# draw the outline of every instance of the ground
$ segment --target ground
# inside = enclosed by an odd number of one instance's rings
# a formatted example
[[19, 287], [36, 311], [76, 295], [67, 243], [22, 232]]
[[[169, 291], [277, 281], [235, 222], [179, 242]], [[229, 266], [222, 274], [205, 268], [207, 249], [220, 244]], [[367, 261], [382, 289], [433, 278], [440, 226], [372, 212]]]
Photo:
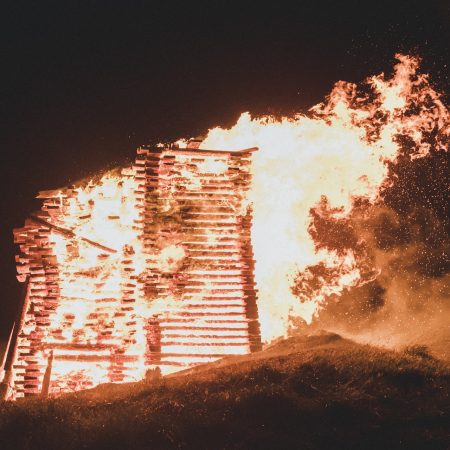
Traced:
[[30, 399], [0, 404], [0, 449], [109, 449], [162, 449], [169, 448], [221, 449], [228, 448], [251, 449], [450, 449], [450, 404], [449, 400], [450, 370], [448, 363], [434, 358], [425, 347], [415, 346], [399, 353], [356, 343], [334, 334], [323, 332], [312, 336], [300, 336], [279, 342], [259, 353], [248, 356], [228, 358], [209, 365], [161, 379], [155, 374], [143, 382], [123, 385], [104, 385], [92, 390], [47, 400]]

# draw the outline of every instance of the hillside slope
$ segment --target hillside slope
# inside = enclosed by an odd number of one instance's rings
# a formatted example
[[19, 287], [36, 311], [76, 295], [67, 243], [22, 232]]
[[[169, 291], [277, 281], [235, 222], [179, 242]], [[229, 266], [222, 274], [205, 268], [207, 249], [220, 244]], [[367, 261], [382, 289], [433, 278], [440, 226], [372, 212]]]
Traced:
[[177, 448], [214, 449], [231, 448], [254, 449], [316, 448], [337, 449], [384, 449], [406, 448], [410, 449], [449, 448], [450, 410], [449, 403], [450, 369], [447, 364], [432, 358], [422, 348], [414, 348], [402, 354], [358, 344], [333, 334], [322, 333], [314, 336], [303, 336], [282, 341], [259, 353], [248, 356], [228, 358], [209, 365], [162, 379], [155, 377], [139, 383], [124, 385], [104, 385], [92, 390], [48, 400], [28, 400], [0, 404], [0, 449], [150, 449]]

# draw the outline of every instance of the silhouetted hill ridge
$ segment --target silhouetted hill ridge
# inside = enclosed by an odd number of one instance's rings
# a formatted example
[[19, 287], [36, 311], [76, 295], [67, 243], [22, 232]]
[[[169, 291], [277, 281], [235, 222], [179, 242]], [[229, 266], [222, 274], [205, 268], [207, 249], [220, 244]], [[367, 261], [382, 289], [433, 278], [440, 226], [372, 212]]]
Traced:
[[450, 415], [449, 399], [450, 369], [448, 364], [432, 357], [425, 347], [415, 346], [403, 352], [394, 352], [356, 343], [334, 334], [322, 332], [318, 334], [299, 336], [280, 341], [255, 354], [228, 358], [164, 378], [158, 378], [156, 372], [143, 382], [121, 385], [103, 385], [91, 390], [47, 400], [28, 399], [0, 405], [0, 449], [162, 449], [167, 448], [226, 449], [319, 449], [397, 449], [447, 449], [450, 445], [449, 433]]

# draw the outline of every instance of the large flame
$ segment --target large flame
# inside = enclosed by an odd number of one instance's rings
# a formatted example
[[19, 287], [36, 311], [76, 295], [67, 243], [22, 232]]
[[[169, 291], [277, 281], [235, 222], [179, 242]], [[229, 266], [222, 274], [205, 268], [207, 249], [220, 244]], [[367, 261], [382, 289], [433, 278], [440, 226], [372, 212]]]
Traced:
[[[28, 275], [33, 278], [32, 295], [34, 300], [19, 337], [19, 347], [26, 348], [28, 338], [41, 340], [47, 346], [33, 354], [33, 363], [41, 373], [52, 360], [52, 392], [75, 390], [111, 380], [111, 360], [121, 367], [116, 382], [142, 379], [149, 364], [144, 355], [150, 339], [145, 333], [149, 318], [157, 316], [159, 325], [174, 330], [157, 343], [178, 364], [182, 353], [187, 365], [211, 360], [222, 354], [241, 354], [249, 351], [249, 333], [246, 327], [241, 272], [214, 267], [217, 258], [233, 266], [240, 257], [227, 240], [236, 241], [251, 203], [253, 211], [252, 241], [256, 263], [255, 272], [262, 340], [267, 342], [288, 332], [291, 319], [299, 317], [309, 324], [330, 295], [340, 295], [345, 289], [369, 281], [377, 274], [364, 267], [349, 245], [339, 252], [320, 245], [314, 240], [315, 232], [312, 213], [339, 221], [348, 217], [356, 204], [373, 203], [380, 199], [381, 188], [390, 182], [388, 163], [394, 163], [405, 147], [411, 158], [426, 157], [432, 145], [444, 147], [449, 134], [449, 113], [426, 76], [417, 72], [419, 61], [416, 57], [397, 55], [398, 62], [390, 78], [380, 75], [369, 78], [363, 86], [339, 81], [324, 102], [311, 108], [309, 114], [277, 120], [271, 117], [253, 118], [245, 112], [231, 129], [211, 129], [200, 148], [223, 150], [259, 147], [252, 160], [253, 184], [245, 200], [225, 176], [231, 156], [209, 156], [194, 163], [183, 155], [175, 176], [170, 164], [159, 166], [158, 178], [163, 196], [158, 200], [164, 213], [164, 233], [145, 249], [143, 205], [145, 188], [136, 166], [109, 173], [76, 187], [41, 193], [45, 201], [38, 222], [17, 231], [16, 237], [27, 257], [18, 256], [20, 279]], [[177, 227], [181, 220], [171, 201], [175, 195], [211, 200], [215, 194], [230, 199], [214, 205], [215, 212], [197, 212], [183, 224], [202, 231], [192, 242], [183, 242]], [[187, 270], [188, 277], [202, 277], [199, 289], [185, 295], [181, 303], [176, 291], [183, 282], [175, 276], [186, 261], [187, 250], [191, 261], [199, 259], [207, 266]], [[168, 294], [149, 303], [146, 291], [146, 274], [158, 272]], [[196, 331], [173, 325], [171, 313], [182, 317], [183, 308], [196, 309]], [[219, 305], [223, 318], [219, 320], [202, 319], [201, 314], [215, 314]], [[45, 262], [41, 268], [33, 267], [33, 251]], [[226, 276], [226, 281], [211, 281], [209, 286], [205, 280]], [[31, 390], [39, 391], [41, 381], [34, 381]], [[83, 365], [88, 358], [95, 358], [95, 364]], [[46, 327], [51, 317], [52, 327], [40, 328], [40, 320]], [[211, 224], [222, 229], [209, 233]], [[242, 324], [235, 316], [244, 316]]]
[[[311, 108], [310, 114], [277, 120], [269, 117], [253, 118], [245, 112], [231, 129], [216, 128], [211, 130], [202, 144], [202, 148], [243, 148], [257, 145], [260, 150], [253, 157], [253, 187], [250, 200], [253, 204], [254, 220], [252, 234], [256, 263], [255, 275], [259, 291], [259, 310], [263, 340], [267, 341], [287, 333], [290, 317], [300, 317], [309, 323], [330, 294], [340, 294], [344, 289], [366, 281], [351, 250], [342, 254], [317, 248], [309, 229], [311, 221], [310, 211], [326, 199], [330, 216], [343, 218], [350, 213], [356, 201], [376, 202], [379, 198], [381, 189], [388, 181], [388, 163], [396, 160], [406, 141], [411, 158], [426, 157], [430, 150], [430, 134], [434, 139], [434, 145], [443, 145], [449, 134], [449, 114], [438, 93], [430, 86], [427, 74], [417, 74], [419, 58], [398, 54], [392, 77], [388, 78], [383, 74], [368, 78], [363, 86], [338, 81], [325, 102]], [[335, 274], [331, 277], [319, 277], [316, 281], [317, 288], [302, 303], [292, 288], [294, 278], [300, 271], [308, 278], [308, 266], [320, 265]]]

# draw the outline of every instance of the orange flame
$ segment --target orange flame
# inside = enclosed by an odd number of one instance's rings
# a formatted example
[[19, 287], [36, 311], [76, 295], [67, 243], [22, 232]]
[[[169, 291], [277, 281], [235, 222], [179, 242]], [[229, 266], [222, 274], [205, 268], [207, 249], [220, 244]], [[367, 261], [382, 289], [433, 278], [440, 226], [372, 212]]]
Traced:
[[[302, 115], [276, 120], [270, 117], [252, 118], [245, 112], [231, 129], [216, 128], [211, 130], [200, 148], [243, 148], [251, 145], [260, 147], [253, 159], [253, 188], [250, 194], [254, 212], [252, 235], [256, 262], [255, 276], [259, 292], [259, 309], [262, 337], [265, 342], [287, 333], [290, 317], [300, 317], [309, 323], [317, 313], [328, 295], [340, 293], [346, 288], [363, 282], [353, 254], [349, 250], [344, 256], [323, 249], [316, 251], [314, 240], [309, 233], [310, 211], [325, 196], [335, 217], [342, 218], [349, 214], [356, 198], [374, 202], [379, 198], [381, 187], [388, 181], [388, 162], [395, 162], [402, 149], [401, 141], [405, 139], [412, 143], [411, 158], [426, 157], [430, 151], [429, 134], [437, 130], [436, 144], [443, 146], [445, 138], [449, 136], [449, 113], [438, 93], [430, 86], [427, 74], [417, 74], [419, 60], [415, 57], [398, 54], [392, 78], [386, 78], [383, 74], [368, 78], [363, 90], [353, 83], [338, 82], [325, 102], [312, 107], [309, 116]], [[315, 296], [302, 303], [292, 292], [291, 287], [294, 275], [319, 262], [339, 273], [328, 285], [325, 280]]]
[[[223, 198], [214, 213], [198, 212], [184, 224], [201, 231], [194, 242], [183, 243], [171, 230], [144, 249], [142, 215], [144, 189], [137, 176], [137, 167], [122, 169], [120, 174], [109, 173], [81, 187], [43, 194], [44, 233], [34, 226], [17, 231], [18, 241], [28, 251], [28, 231], [32, 234], [42, 258], [50, 269], [56, 258], [57, 275], [45, 268], [33, 268], [29, 259], [18, 257], [20, 278], [27, 273], [33, 276], [33, 299], [41, 298], [42, 320], [51, 314], [52, 326], [45, 332], [27, 316], [17, 345], [26, 348], [29, 335], [44, 342], [47, 348], [33, 354], [33, 370], [42, 373], [52, 360], [52, 393], [88, 388], [111, 379], [111, 360], [120, 365], [120, 382], [143, 379], [148, 364], [144, 356], [148, 338], [145, 334], [145, 319], [158, 315], [159, 326], [174, 329], [169, 313], [183, 312], [183, 307], [202, 308], [201, 313], [212, 313], [220, 306], [224, 320], [196, 319], [197, 334], [181, 326], [159, 342], [169, 362], [192, 364], [211, 360], [222, 354], [241, 354], [249, 351], [249, 333], [244, 324], [234, 319], [238, 314], [245, 319], [241, 273], [232, 267], [240, 257], [226, 241], [237, 241], [239, 227], [249, 205], [253, 206], [252, 241], [256, 263], [255, 274], [259, 296], [258, 307], [263, 341], [286, 335], [291, 318], [299, 317], [309, 323], [330, 295], [340, 295], [344, 289], [367, 281], [352, 251], [337, 252], [317, 247], [310, 230], [312, 209], [325, 201], [328, 207], [325, 213], [336, 219], [348, 217], [357, 199], [372, 203], [379, 200], [381, 188], [388, 182], [388, 163], [395, 162], [402, 149], [402, 142], [408, 142], [410, 158], [424, 157], [431, 151], [430, 134], [434, 136], [434, 145], [442, 146], [449, 135], [449, 113], [425, 75], [416, 73], [420, 62], [413, 56], [397, 55], [398, 63], [391, 78], [380, 75], [369, 78], [362, 88], [350, 83], [338, 82], [325, 102], [311, 108], [310, 114], [276, 120], [270, 117], [252, 118], [245, 112], [231, 129], [212, 128], [200, 148], [223, 150], [259, 147], [252, 159], [253, 184], [247, 198], [227, 201], [230, 187], [223, 174], [228, 170], [228, 156], [211, 156], [194, 164], [182, 151], [175, 177], [170, 164], [158, 166], [159, 189], [165, 194], [157, 202], [168, 217], [173, 209], [172, 195], [199, 196], [203, 199], [218, 195]], [[171, 293], [154, 301], [146, 301], [144, 274], [152, 270], [171, 276], [186, 262], [186, 245], [197, 246], [190, 254], [190, 260], [200, 259], [204, 265], [218, 258], [231, 264], [232, 270], [193, 268], [188, 274], [202, 279], [201, 286], [181, 302]], [[314, 290], [291, 289], [299, 271], [305, 283], [316, 277]], [[221, 339], [221, 345], [211, 344], [215, 350], [196, 345], [205, 341], [205, 332]], [[203, 230], [219, 220], [223, 229], [212, 233]], [[333, 276], [321, 276], [309, 268], [316, 265]], [[220, 283], [208, 285], [204, 279], [226, 276]], [[95, 364], [83, 365], [83, 358], [92, 358], [95, 346]], [[211, 255], [204, 255], [206, 243], [213, 248]], [[213, 303], [205, 305], [203, 297], [213, 298]], [[129, 297], [134, 303], [131, 309], [125, 304]], [[45, 228], [46, 218], [53, 227]], [[34, 391], [40, 387], [36, 377]], [[59, 300], [51, 304], [53, 294]]]

